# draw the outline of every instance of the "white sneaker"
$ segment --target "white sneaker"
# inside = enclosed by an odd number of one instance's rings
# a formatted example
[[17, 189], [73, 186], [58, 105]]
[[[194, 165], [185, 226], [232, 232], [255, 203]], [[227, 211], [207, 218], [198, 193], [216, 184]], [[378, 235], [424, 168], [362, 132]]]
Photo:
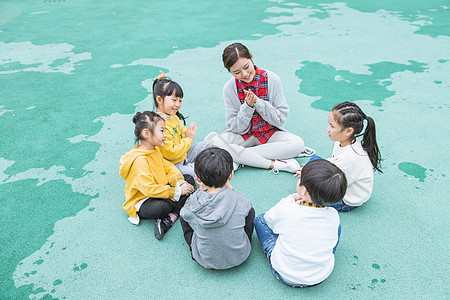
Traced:
[[305, 145], [304, 150], [296, 157], [301, 157], [312, 156], [316, 154], [316, 151], [313, 149], [309, 147], [306, 147]]
[[274, 172], [272, 173], [277, 174], [280, 172], [278, 171], [283, 171], [287, 172], [294, 173], [301, 168], [298, 162], [294, 159], [289, 159], [285, 160], [277, 160], [275, 161], [273, 169], [269, 172]]

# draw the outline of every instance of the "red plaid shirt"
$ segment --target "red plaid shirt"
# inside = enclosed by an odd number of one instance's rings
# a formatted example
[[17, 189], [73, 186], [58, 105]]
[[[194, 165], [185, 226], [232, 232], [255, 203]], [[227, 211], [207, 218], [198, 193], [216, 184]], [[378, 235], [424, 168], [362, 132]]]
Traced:
[[[267, 72], [261, 69], [258, 69], [255, 65], [255, 76], [253, 80], [250, 85], [240, 80], [236, 79], [235, 80], [236, 83], [238, 96], [243, 105], [245, 101], [245, 97], [244, 90], [250, 90], [259, 98], [265, 101], [269, 101], [268, 96], [268, 80]], [[256, 137], [259, 141], [262, 144], [266, 143], [273, 134], [280, 129], [273, 126], [263, 119], [255, 110], [252, 117], [251, 122], [251, 128], [247, 133], [242, 135], [245, 141], [252, 135]]]

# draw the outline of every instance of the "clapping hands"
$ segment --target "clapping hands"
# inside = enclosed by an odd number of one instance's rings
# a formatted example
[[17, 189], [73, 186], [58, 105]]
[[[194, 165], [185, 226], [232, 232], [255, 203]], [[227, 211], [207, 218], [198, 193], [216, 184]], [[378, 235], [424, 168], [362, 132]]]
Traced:
[[245, 98], [246, 99], [244, 99], [248, 106], [253, 107], [257, 100], [257, 97], [252, 91], [248, 90], [244, 90]]

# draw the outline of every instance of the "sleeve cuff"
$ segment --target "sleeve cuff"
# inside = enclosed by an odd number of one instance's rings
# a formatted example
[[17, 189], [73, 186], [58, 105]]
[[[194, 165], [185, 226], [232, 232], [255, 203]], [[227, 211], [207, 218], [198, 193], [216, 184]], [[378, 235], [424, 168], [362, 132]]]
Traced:
[[261, 101], [264, 101], [262, 100], [258, 97], [256, 97], [256, 101], [253, 108], [255, 109], [259, 108], [260, 109], [264, 106]]
[[254, 107], [250, 107], [246, 102], [245, 105], [241, 105], [242, 110], [247, 113], [253, 115], [254, 110], [255, 112], [255, 107], [256, 103], [255, 103]]
[[185, 182], [187, 181], [181, 180], [177, 182], [175, 188], [175, 193], [173, 197], [174, 200], [177, 201], [180, 199], [181, 195], [181, 189], [180, 185]]

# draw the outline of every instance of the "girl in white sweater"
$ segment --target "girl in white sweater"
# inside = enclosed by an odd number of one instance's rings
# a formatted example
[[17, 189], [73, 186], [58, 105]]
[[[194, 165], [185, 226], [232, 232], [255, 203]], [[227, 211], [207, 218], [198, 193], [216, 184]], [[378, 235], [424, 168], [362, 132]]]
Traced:
[[[331, 205], [339, 211], [348, 212], [360, 206], [370, 198], [373, 186], [373, 178], [374, 170], [382, 173], [380, 165], [381, 160], [381, 156], [376, 139], [376, 133], [374, 120], [370, 117], [365, 115], [357, 104], [349, 102], [343, 102], [335, 106], [329, 115], [327, 131], [330, 139], [335, 142], [332, 155], [328, 160], [336, 165], [345, 173], [348, 185], [347, 190], [343, 200], [333, 205]], [[311, 160], [321, 158], [314, 155]], [[364, 123], [367, 124], [363, 133]], [[357, 138], [362, 136], [362, 142]]]

